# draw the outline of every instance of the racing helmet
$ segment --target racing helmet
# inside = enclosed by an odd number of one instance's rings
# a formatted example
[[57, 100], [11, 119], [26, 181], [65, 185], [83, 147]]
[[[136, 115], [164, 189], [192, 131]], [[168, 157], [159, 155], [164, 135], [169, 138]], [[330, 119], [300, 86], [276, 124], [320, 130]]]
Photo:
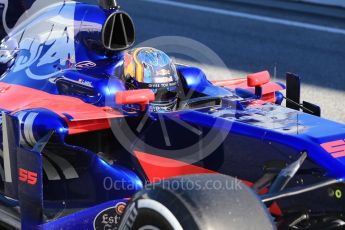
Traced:
[[178, 77], [175, 65], [167, 54], [154, 48], [138, 48], [124, 52], [124, 76], [127, 89], [151, 89], [155, 95], [155, 101], [150, 103], [149, 110], [153, 112], [164, 112], [176, 110], [178, 94]]

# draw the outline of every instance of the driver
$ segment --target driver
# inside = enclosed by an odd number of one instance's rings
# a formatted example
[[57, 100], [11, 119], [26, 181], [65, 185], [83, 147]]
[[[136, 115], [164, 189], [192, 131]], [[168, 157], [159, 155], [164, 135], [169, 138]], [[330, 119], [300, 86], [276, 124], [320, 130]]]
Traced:
[[178, 88], [178, 77], [175, 65], [174, 64], [167, 54], [159, 50], [152, 48], [138, 48], [124, 52], [124, 66], [123, 75], [127, 90], [136, 89], [151, 89], [155, 95], [155, 101], [150, 103], [149, 110], [152, 112], [167, 112], [177, 110]]

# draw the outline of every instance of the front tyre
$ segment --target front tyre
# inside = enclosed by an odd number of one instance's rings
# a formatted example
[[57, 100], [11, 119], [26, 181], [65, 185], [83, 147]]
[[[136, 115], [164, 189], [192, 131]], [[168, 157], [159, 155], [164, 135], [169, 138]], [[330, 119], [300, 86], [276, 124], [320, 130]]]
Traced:
[[148, 186], [134, 197], [127, 207], [120, 225], [120, 229], [138, 229], [142, 230], [151, 229], [194, 229], [198, 230], [205, 229], [229, 230], [236, 229], [246, 230], [255, 229], [275, 229], [266, 208], [252, 190], [234, 178], [221, 175], [200, 174], [170, 179], [154, 184]]

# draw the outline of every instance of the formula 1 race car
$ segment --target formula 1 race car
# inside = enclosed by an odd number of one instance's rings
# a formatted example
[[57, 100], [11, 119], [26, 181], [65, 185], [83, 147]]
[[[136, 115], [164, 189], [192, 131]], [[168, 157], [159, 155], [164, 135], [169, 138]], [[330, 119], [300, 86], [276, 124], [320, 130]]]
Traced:
[[[209, 81], [199, 68], [171, 63], [167, 55], [153, 48], [138, 48], [131, 50], [135, 37], [134, 23], [128, 14], [120, 9], [116, 2], [103, 0], [97, 6], [72, 1], [55, 4], [41, 10], [13, 29], [0, 45], [0, 107], [1, 111], [0, 224], [3, 228], [44, 229], [342, 229], [345, 225], [345, 201], [343, 196], [345, 172], [345, 125], [320, 118], [320, 107], [308, 102], [300, 102], [300, 79], [296, 74], [287, 73], [286, 84], [271, 82], [268, 70], [251, 74], [245, 79]], [[172, 96], [172, 101], [165, 101]]]

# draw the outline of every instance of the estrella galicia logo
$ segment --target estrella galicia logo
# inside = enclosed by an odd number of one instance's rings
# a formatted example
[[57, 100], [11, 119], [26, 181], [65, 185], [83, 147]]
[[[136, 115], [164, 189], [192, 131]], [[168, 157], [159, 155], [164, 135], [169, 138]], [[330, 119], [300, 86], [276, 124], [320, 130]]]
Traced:
[[94, 220], [94, 229], [97, 230], [116, 230], [118, 229], [122, 214], [126, 205], [124, 202], [118, 202], [115, 207], [108, 208], [103, 210], [99, 213], [97, 215], [95, 219]]

